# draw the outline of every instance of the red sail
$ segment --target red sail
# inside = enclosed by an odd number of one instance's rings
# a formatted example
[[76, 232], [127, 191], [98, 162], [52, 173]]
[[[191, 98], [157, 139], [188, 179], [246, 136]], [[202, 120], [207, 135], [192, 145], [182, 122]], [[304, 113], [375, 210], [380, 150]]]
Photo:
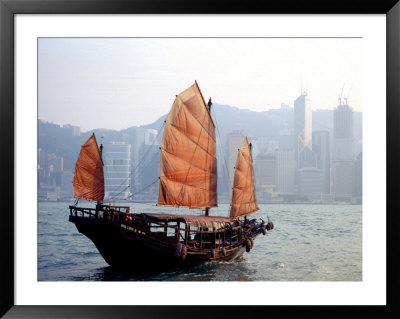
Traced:
[[94, 133], [81, 148], [79, 156], [76, 163], [73, 181], [74, 193], [75, 197], [89, 200], [102, 201], [104, 197], [104, 181], [103, 164]]
[[260, 209], [259, 208], [256, 202], [255, 184], [252, 155], [250, 146], [246, 137], [240, 149], [239, 149], [236, 163], [233, 187], [233, 193], [230, 214], [231, 218], [247, 215]]
[[160, 183], [158, 205], [163, 206], [182, 206], [192, 208], [203, 208], [217, 206], [217, 173], [215, 127], [209, 111], [202, 96], [197, 82], [176, 97], [170, 112], [166, 120], [161, 148], [160, 171]]

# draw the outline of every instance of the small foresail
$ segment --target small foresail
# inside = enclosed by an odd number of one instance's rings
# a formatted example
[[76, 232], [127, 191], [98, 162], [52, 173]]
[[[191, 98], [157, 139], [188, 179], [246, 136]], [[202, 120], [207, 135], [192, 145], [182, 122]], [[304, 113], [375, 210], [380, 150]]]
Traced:
[[252, 155], [251, 154], [251, 148], [246, 137], [239, 150], [238, 153], [235, 169], [232, 200], [230, 213], [230, 217], [233, 218], [250, 214], [260, 209], [259, 208], [256, 202], [255, 184]]
[[217, 169], [216, 150], [215, 127], [208, 108], [196, 83], [181, 93], [177, 95], [169, 114], [166, 120], [161, 148], [160, 163], [160, 182], [158, 202], [158, 206], [180, 206], [192, 208], [204, 208], [217, 206]]
[[81, 150], [76, 163], [73, 181], [74, 193], [74, 197], [97, 201], [102, 201], [104, 197], [104, 181], [103, 164], [96, 139], [94, 133], [81, 148]]

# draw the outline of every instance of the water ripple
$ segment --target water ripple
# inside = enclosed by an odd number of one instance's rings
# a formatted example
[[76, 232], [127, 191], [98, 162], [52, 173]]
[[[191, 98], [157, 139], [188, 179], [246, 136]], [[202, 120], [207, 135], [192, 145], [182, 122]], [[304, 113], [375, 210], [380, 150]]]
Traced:
[[[275, 228], [264, 236], [258, 237], [252, 250], [237, 261], [221, 263], [213, 262], [194, 267], [155, 274], [142, 274], [116, 271], [107, 265], [91, 241], [86, 237], [79, 233], [74, 225], [68, 222], [68, 203], [39, 203], [38, 224], [38, 281], [45, 281], [245, 281], [362, 281], [362, 206], [348, 205], [260, 205], [260, 211], [254, 214], [254, 218], [261, 218], [267, 221], [267, 216], [274, 222]], [[161, 207], [134, 204], [134, 211], [164, 211]], [[214, 215], [227, 215], [229, 205], [222, 205], [212, 210]]]

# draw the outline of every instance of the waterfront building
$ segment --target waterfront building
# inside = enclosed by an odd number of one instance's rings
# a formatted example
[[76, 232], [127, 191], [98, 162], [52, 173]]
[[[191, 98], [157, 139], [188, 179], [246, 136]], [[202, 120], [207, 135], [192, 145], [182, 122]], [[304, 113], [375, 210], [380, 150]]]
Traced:
[[58, 156], [54, 153], [50, 153], [49, 155], [48, 153], [47, 164], [47, 171], [50, 172], [59, 172], [63, 171], [63, 167], [64, 161], [63, 157], [60, 157]]
[[123, 142], [113, 142], [104, 146], [103, 155], [105, 185], [105, 199], [115, 200], [128, 198], [131, 191], [130, 187], [131, 157], [131, 145]]
[[345, 104], [340, 98], [339, 104], [334, 111], [334, 122], [332, 156], [332, 191], [336, 198], [348, 201], [354, 196], [355, 190], [355, 174], [354, 151], [354, 134], [353, 113], [353, 109], [348, 105], [346, 100], [344, 99]]
[[271, 154], [265, 153], [259, 155], [255, 158], [254, 165], [255, 181], [257, 187], [267, 186], [276, 184], [276, 156]]
[[261, 153], [263, 154], [258, 154], [254, 161], [254, 168], [256, 188], [257, 198], [260, 202], [268, 201], [271, 200], [274, 194], [276, 186], [276, 159], [275, 155], [270, 154], [266, 153]]
[[354, 159], [354, 134], [353, 113], [353, 109], [347, 104], [342, 104], [341, 100], [340, 103], [334, 111], [333, 143], [332, 158], [334, 161], [339, 160], [347, 160]]
[[72, 184], [73, 180], [73, 172], [71, 171], [63, 171], [61, 175], [60, 195], [60, 198], [69, 199], [75, 198], [74, 197], [74, 193]]
[[279, 148], [281, 149], [277, 149], [275, 154], [276, 156], [276, 192], [281, 195], [290, 195], [294, 194], [295, 190], [295, 158], [293, 149], [283, 148]]
[[276, 150], [280, 147], [280, 144], [278, 140], [268, 140], [267, 144], [266, 151], [271, 154], [274, 154]]
[[331, 172], [330, 167], [331, 167], [330, 162], [331, 162], [330, 151], [330, 135], [328, 131], [314, 131], [312, 135], [312, 149], [315, 155], [316, 161], [316, 167], [322, 170], [323, 175], [322, 182], [322, 190], [323, 194], [330, 194], [330, 176]]
[[132, 139], [131, 160], [131, 165], [132, 175], [131, 182], [133, 186], [133, 191], [136, 192], [140, 190], [140, 167], [144, 162], [148, 160], [146, 152], [141, 152], [142, 145], [160, 145], [160, 142], [158, 138], [158, 131], [154, 129], [136, 128], [133, 135]]
[[300, 96], [294, 101], [294, 153], [296, 165], [296, 169], [303, 168], [305, 163], [299, 161], [301, 157], [300, 154], [304, 152], [309, 154], [312, 149], [312, 114], [311, 103], [309, 98], [306, 92], [302, 92]]
[[332, 163], [333, 167], [332, 171], [333, 187], [333, 193], [338, 200], [351, 200], [351, 197], [353, 197], [355, 190], [355, 170], [354, 161], [350, 159], [350, 160], [333, 161]]
[[363, 181], [362, 174], [362, 152], [360, 152], [356, 159], [355, 164], [355, 195], [359, 203], [360, 202], [361, 204], [363, 191], [362, 182]]
[[323, 190], [323, 170], [315, 167], [305, 167], [300, 169], [299, 170], [299, 181], [298, 185], [299, 187], [299, 194], [305, 196], [319, 195], [322, 196]]
[[139, 183], [139, 187], [137, 191], [137, 197], [144, 198], [151, 200], [155, 200], [158, 194], [158, 190], [159, 184], [153, 182], [158, 181], [160, 169], [160, 154], [159, 145], [147, 144], [143, 142], [139, 152], [139, 157], [144, 160], [142, 161], [138, 170]]
[[299, 155], [298, 162], [298, 169], [308, 167], [317, 167], [317, 160], [316, 155], [313, 150], [310, 149], [312, 148], [304, 147], [300, 153], [299, 151], [298, 157]]

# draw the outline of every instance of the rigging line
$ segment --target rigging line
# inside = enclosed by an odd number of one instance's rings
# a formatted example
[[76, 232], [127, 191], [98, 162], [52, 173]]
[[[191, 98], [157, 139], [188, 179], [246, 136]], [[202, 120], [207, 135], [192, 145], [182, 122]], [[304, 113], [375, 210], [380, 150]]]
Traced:
[[[129, 184], [127, 186], [118, 193], [117, 194], [113, 194], [113, 196], [111, 197], [110, 195], [110, 198], [114, 198], [118, 196], [122, 193], [126, 191], [131, 186], [129, 182]], [[158, 153], [154, 153], [152, 159], [151, 157], [150, 163], [153, 163], [156, 157], [160, 156], [159, 155]], [[115, 192], [118, 191], [121, 186], [123, 186], [123, 182], [122, 181], [121, 185], [119, 185], [115, 191]], [[127, 179], [130, 178], [130, 175], [128, 178], [123, 181], [129, 180]]]
[[[160, 179], [158, 178], [150, 184], [145, 187], [137, 192], [134, 193], [130, 195], [126, 198], [120, 200], [126, 200], [133, 197], [135, 195], [140, 193], [141, 192], [142, 192], [153, 185], [154, 184]], [[113, 196], [115, 197], [122, 193], [127, 189], [130, 187], [128, 185], [126, 188], [116, 195]]]
[[[127, 178], [124, 179], [121, 183], [116, 189], [115, 191], [117, 191], [120, 187], [124, 186], [125, 182], [125, 181], [129, 181], [132, 177], [136, 170], [139, 166], [145, 159], [151, 150], [151, 147], [149, 147], [149, 148], [137, 165], [132, 169]], [[150, 146], [154, 146], [157, 141], [159, 136], [162, 131], [165, 124], [165, 122], [164, 121], [162, 125], [159, 129], [153, 142]], [[130, 181], [129, 184], [126, 188], [130, 187]], [[154, 158], [154, 155], [153, 158], [152, 157], [151, 162]], [[118, 196], [120, 193], [117, 195], [114, 196]], [[126, 190], [126, 189], [122, 191], [122, 192]]]
[[[106, 181], [106, 179], [109, 180], [110, 178], [108, 168], [106, 169], [104, 168], [108, 167], [108, 166], [104, 164], [108, 162], [108, 157], [107, 155], [103, 153], [104, 160], [103, 163], [103, 170], [106, 176], [104, 178]], [[106, 186], [106, 184], [104, 180], [104, 186]]]
[[110, 200], [112, 199], [116, 199], [116, 197], [120, 195], [122, 193], [126, 191], [130, 186], [131, 185], [128, 185], [118, 193], [112, 196], [110, 196]]
[[[125, 183], [126, 181], [130, 182], [129, 181], [128, 179], [124, 179], [121, 183], [120, 185], [116, 186], [117, 187], [113, 190], [111, 190], [111, 185], [106, 185], [108, 186], [109, 196], [109, 200], [112, 200], [117, 196], [123, 192], [128, 188], [130, 187], [129, 182], [128, 184], [125, 188], [116, 195], [113, 195], [113, 193], [117, 192]], [[105, 171], [107, 176], [107, 180], [111, 180], [110, 173], [109, 169], [105, 170], [103, 171]], [[106, 155], [106, 161], [110, 160], [109, 159]], [[117, 171], [113, 173], [121, 173]]]
[[[149, 187], [155, 183], [155, 181], [148, 186], [132, 194], [125, 199], [123, 200], [125, 200], [141, 192]], [[122, 193], [126, 191], [131, 185], [128, 185], [118, 193], [112, 196], [114, 197], [114, 198], [118, 196]], [[160, 154], [156, 153], [155, 153], [150, 161], [150, 163], [153, 163], [154, 159]], [[159, 178], [157, 176], [156, 182]]]
[[[136, 171], [141, 165], [147, 157], [152, 150], [152, 147], [157, 143], [165, 125], [165, 120], [158, 130], [156, 136], [153, 141], [152, 143], [146, 152], [135, 167], [130, 171], [129, 175], [126, 180], [131, 180], [133, 176], [136, 180]], [[152, 163], [155, 157], [158, 156], [159, 156], [159, 152], [155, 152], [153, 156], [150, 161]], [[121, 187], [123, 183], [122, 181], [121, 185]]]
[[157, 179], [142, 189], [130, 195], [129, 197], [132, 197], [142, 192], [150, 187], [158, 181], [159, 181], [159, 178], [157, 178]]
[[138, 201], [131, 200], [131, 202], [139, 204], [146, 205], [154, 207], [158, 205], [156, 205], [151, 203], [147, 203]]
[[[124, 192], [132, 186], [130, 184], [128, 185], [117, 194], [116, 194], [112, 196], [116, 197], [122, 193]], [[140, 190], [130, 195], [125, 199], [123, 200], [125, 200], [133, 196], [134, 195], [138, 194], [147, 188], [147, 187], [145, 188]], [[159, 155], [158, 153], [154, 153], [152, 159], [151, 157], [150, 163], [153, 163], [154, 161]], [[153, 184], [154, 184], [153, 182], [150, 186]], [[157, 178], [158, 180], [158, 177]]]
[[[113, 197], [115, 197], [119, 195], [124, 192], [131, 186], [129, 182], [128, 185], [126, 185], [124, 189], [122, 189], [119, 193], [115, 194], [113, 194]], [[130, 179], [132, 175], [131, 173], [116, 189], [115, 192], [119, 190], [120, 188], [120, 187], [124, 186], [124, 181], [126, 181]], [[154, 153], [152, 158], [150, 159], [150, 163], [153, 163], [155, 159], [159, 156], [159, 155], [158, 151], [157, 153]]]
[[[121, 183], [121, 184], [117, 186], [115, 190], [111, 191], [110, 186], [112, 185], [106, 185], [108, 186], [108, 190], [110, 193], [109, 200], [111, 200], [113, 199], [112, 192], [114, 192], [118, 191], [121, 186], [125, 183], [126, 179]], [[106, 179], [109, 181], [111, 178], [109, 168], [109, 166], [114, 166], [112, 165], [103, 165], [108, 168], [106, 169], [104, 169], [104, 171], [106, 175]], [[110, 162], [111, 164], [112, 159], [107, 154], [107, 152], [105, 152], [105, 161], [103, 161], [107, 163]], [[119, 173], [118, 171], [117, 173]]]
[[[132, 175], [144, 160], [147, 156], [150, 151], [151, 151], [151, 147], [150, 147], [139, 162], [138, 163], [133, 169], [133, 171], [131, 173]], [[164, 121], [162, 125], [158, 131], [158, 132], [151, 146], [154, 146], [160, 135], [160, 134], [163, 130], [166, 121]]]

